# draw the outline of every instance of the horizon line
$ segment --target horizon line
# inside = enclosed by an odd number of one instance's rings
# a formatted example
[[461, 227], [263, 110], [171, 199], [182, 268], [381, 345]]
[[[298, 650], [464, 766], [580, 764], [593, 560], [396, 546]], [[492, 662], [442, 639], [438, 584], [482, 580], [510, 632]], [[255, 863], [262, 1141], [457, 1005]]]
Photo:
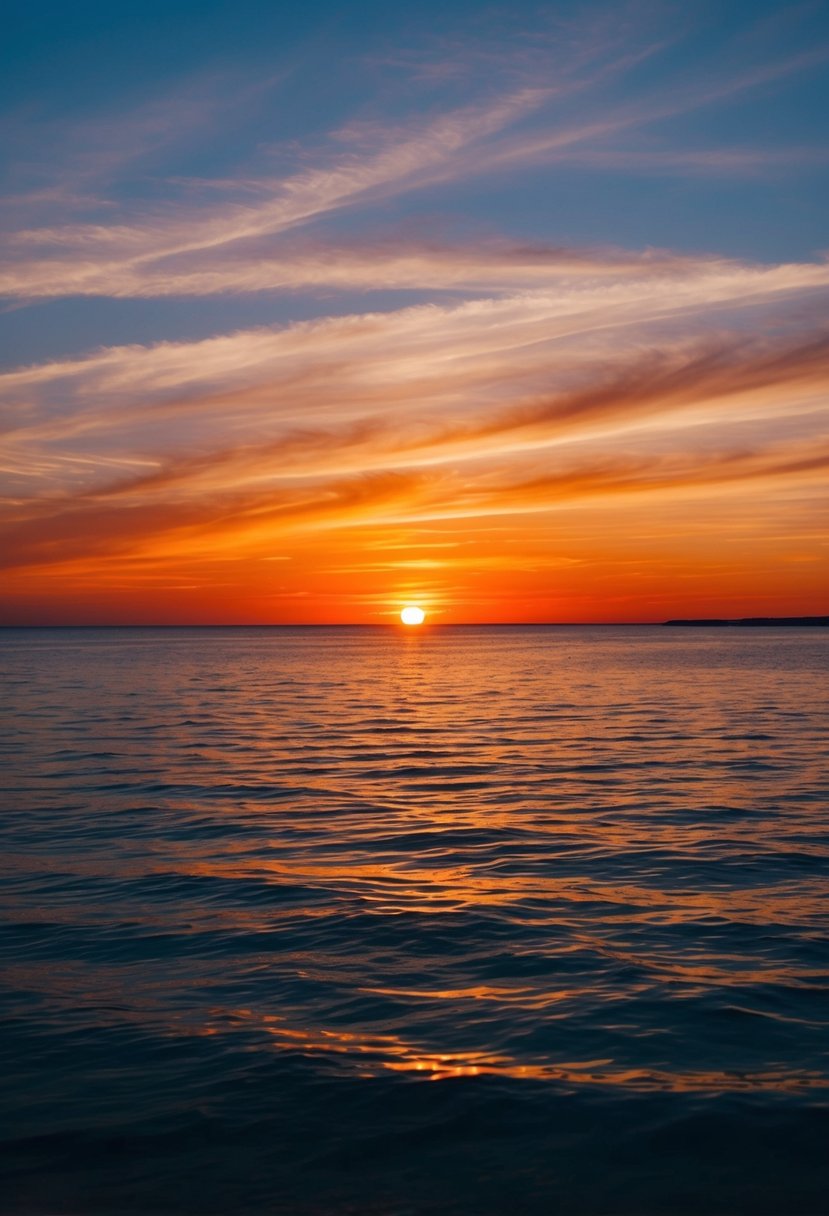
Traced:
[[751, 624], [794, 624], [829, 625], [829, 615], [819, 614], [789, 616], [770, 616], [675, 618], [641, 621], [570, 621], [428, 622], [415, 627], [405, 625], [398, 621], [362, 622], [238, 622], [183, 623], [179, 622], [48, 623], [26, 624], [0, 623], [0, 630], [25, 629], [278, 629], [391, 629], [409, 634], [435, 629], [504, 628], [596, 628], [707, 625], [713, 626]]

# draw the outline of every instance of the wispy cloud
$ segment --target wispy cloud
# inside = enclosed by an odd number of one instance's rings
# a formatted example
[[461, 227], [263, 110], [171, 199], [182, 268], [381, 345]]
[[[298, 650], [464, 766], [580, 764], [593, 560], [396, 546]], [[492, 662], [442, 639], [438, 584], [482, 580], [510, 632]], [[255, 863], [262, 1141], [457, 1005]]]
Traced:
[[[142, 158], [217, 116], [218, 102], [202, 87], [198, 94], [147, 106], [117, 130], [112, 122], [85, 131], [89, 150], [75, 149], [72, 171], [21, 196], [28, 211], [35, 202], [61, 216], [61, 222], [10, 227], [5, 240], [6, 267], [0, 276], [0, 294], [23, 301], [68, 296], [136, 297], [306, 290], [322, 287], [346, 291], [388, 286], [421, 289], [485, 290], [508, 280], [502, 258], [493, 253], [486, 268], [424, 250], [417, 252], [315, 239], [296, 248], [297, 233], [359, 207], [379, 207], [412, 193], [542, 165], [661, 173], [744, 174], [818, 163], [825, 152], [812, 147], [675, 147], [667, 140], [643, 145], [641, 138], [650, 127], [811, 68], [828, 54], [820, 47], [730, 75], [726, 81], [692, 80], [616, 102], [601, 92], [609, 70], [622, 75], [659, 48], [659, 44], [633, 48], [621, 40], [610, 53], [601, 43], [576, 57], [578, 67], [544, 72], [536, 54], [528, 82], [497, 95], [487, 88], [477, 100], [423, 116], [345, 123], [313, 154], [317, 162], [276, 177], [261, 163], [258, 170], [204, 183], [170, 176], [158, 180], [144, 207], [100, 196], [100, 188], [119, 160]], [[98, 187], [95, 222], [66, 222], [91, 183]], [[512, 287], [528, 279], [519, 269]]]
[[[339, 154], [326, 165], [280, 180], [260, 183], [265, 198], [258, 203], [238, 202], [194, 214], [189, 208], [132, 223], [92, 224], [21, 230], [11, 234], [11, 249], [34, 246], [61, 250], [61, 259], [25, 257], [0, 280], [0, 292], [7, 295], [124, 294], [124, 277], [141, 275], [144, 267], [162, 259], [225, 248], [243, 240], [279, 233], [360, 201], [396, 194], [422, 186], [437, 175], [451, 176], [453, 157], [540, 105], [547, 91], [527, 88], [492, 103], [465, 107], [403, 134], [394, 128], [376, 134], [377, 150], [362, 155], [352, 152]], [[107, 285], [115, 278], [115, 291]]]
[[[739, 317], [760, 330], [782, 324], [810, 324], [821, 316], [822, 294], [829, 285], [829, 266], [826, 262], [765, 266], [656, 255], [596, 258], [572, 256], [577, 272], [566, 274], [557, 253], [550, 250], [546, 273], [535, 258], [524, 291], [463, 301], [317, 319], [282, 328], [264, 327], [192, 342], [108, 348], [87, 356], [26, 367], [0, 375], [0, 393], [7, 402], [5, 427], [33, 437], [41, 431], [57, 436], [131, 428], [145, 420], [155, 427], [163, 415], [185, 420], [197, 410], [205, 438], [213, 421], [222, 431], [252, 423], [258, 436], [262, 424], [322, 411], [324, 416], [354, 417], [417, 394], [421, 412], [460, 406], [471, 391], [482, 407], [503, 397], [554, 389], [621, 348], [633, 354], [655, 326], [678, 324], [687, 338]], [[534, 286], [545, 272], [550, 281], [547, 287]]]
[[[829, 337], [774, 337], [782, 317], [776, 312], [766, 339], [723, 332], [687, 339], [688, 296], [682, 304], [682, 332], [665, 328], [670, 287], [662, 284], [663, 300], [650, 317], [642, 303], [632, 326], [623, 290], [577, 326], [558, 299], [558, 313], [535, 297], [462, 306], [316, 323], [281, 333], [237, 334], [212, 352], [200, 344], [150, 350], [120, 349], [72, 364], [27, 369], [0, 380], [35, 412], [37, 395], [69, 387], [82, 407], [74, 425], [64, 410], [9, 431], [5, 464], [30, 475], [7, 500], [4, 550], [9, 567], [154, 555], [171, 560], [266, 554], [276, 539], [345, 528], [543, 513], [590, 499], [673, 496], [744, 483], [813, 485], [825, 476], [827, 444], [820, 413], [829, 383]], [[757, 271], [731, 267], [727, 299], [756, 307]], [[246, 383], [223, 394], [209, 391], [224, 371], [236, 379], [244, 365]], [[698, 327], [712, 302], [698, 282], [695, 304]], [[281, 356], [291, 364], [288, 385], [273, 378]], [[804, 283], [787, 267], [781, 282], [802, 290]], [[770, 271], [763, 271], [772, 299], [781, 289]], [[564, 323], [552, 339], [541, 334], [557, 318]], [[542, 396], [526, 391], [546, 380], [550, 386]], [[165, 427], [163, 446], [154, 437], [160, 419]]]

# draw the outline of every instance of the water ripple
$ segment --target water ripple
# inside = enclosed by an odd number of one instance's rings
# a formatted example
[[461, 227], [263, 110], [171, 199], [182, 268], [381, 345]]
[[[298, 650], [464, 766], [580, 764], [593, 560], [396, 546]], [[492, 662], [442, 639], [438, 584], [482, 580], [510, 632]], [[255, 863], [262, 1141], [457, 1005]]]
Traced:
[[615, 630], [437, 630], [414, 637], [387, 630], [254, 630], [6, 631], [1, 661], [17, 714], [0, 747], [7, 772], [2, 901], [4, 1125], [0, 1147], [15, 1212], [535, 1213], [809, 1213], [823, 1211], [829, 1190], [823, 1148], [829, 1095], [827, 910], [829, 697], [825, 642], [814, 632]]

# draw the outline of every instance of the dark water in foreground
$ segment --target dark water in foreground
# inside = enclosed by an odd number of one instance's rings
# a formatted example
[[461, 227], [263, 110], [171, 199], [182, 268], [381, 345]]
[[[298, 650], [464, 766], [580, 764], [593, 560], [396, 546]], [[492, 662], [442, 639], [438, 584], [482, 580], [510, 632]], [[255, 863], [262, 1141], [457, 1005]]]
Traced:
[[412, 636], [391, 630], [8, 631], [0, 637], [4, 683], [19, 713], [0, 741], [10, 795], [0, 834], [3, 865], [2, 1211], [26, 1213], [406, 1214], [817, 1213], [829, 1212], [829, 953], [827, 925], [829, 637], [821, 630], [442, 629]]

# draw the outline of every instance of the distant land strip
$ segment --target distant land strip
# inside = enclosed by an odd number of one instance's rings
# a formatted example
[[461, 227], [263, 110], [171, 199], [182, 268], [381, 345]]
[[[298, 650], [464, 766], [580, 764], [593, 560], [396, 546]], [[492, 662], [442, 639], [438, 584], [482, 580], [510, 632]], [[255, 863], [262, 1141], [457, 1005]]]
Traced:
[[663, 622], [669, 626], [715, 626], [762, 627], [829, 626], [829, 616], [798, 616], [794, 617], [754, 617], [735, 619], [705, 618], [695, 619], [674, 619]]

